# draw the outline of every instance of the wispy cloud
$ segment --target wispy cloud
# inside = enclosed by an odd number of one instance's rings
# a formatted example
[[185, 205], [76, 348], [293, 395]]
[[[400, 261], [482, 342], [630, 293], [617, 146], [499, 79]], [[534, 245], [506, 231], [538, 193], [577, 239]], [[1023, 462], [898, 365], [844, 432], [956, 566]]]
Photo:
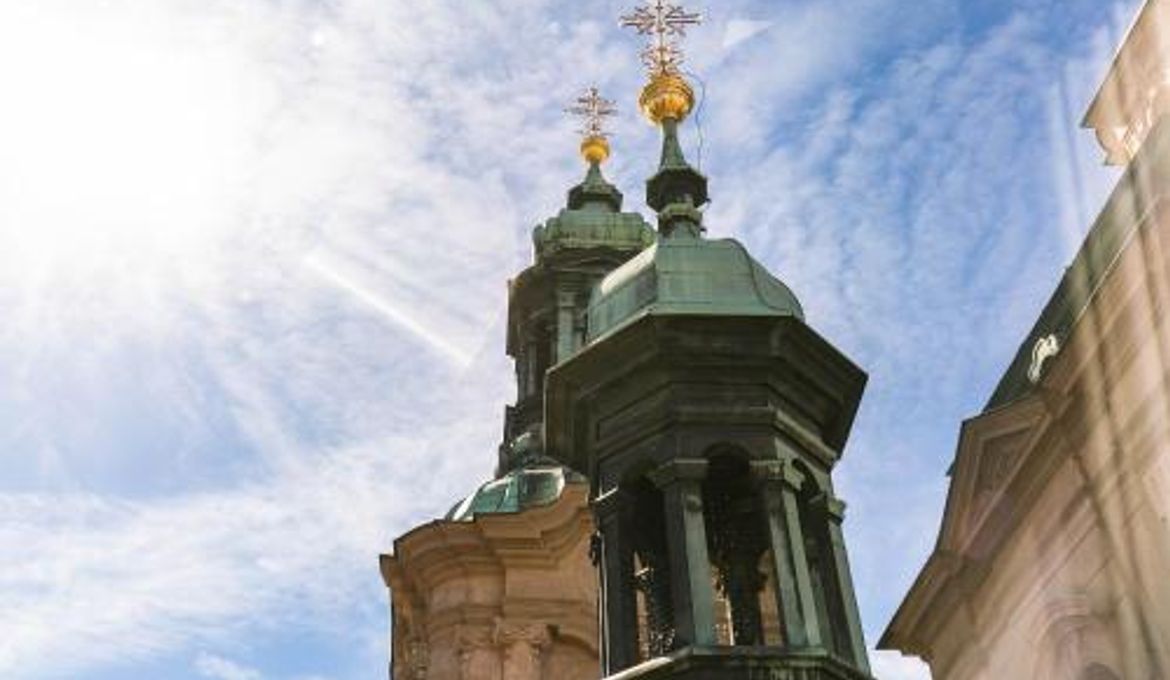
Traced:
[[723, 49], [730, 49], [742, 42], [751, 38], [768, 29], [773, 25], [771, 21], [763, 21], [739, 18], [730, 20], [725, 24], [722, 45]]
[[422, 453], [450, 457], [419, 440], [387, 439], [378, 446], [338, 452], [260, 485], [151, 503], [137, 503], [78, 496], [4, 496], [0, 508], [0, 538], [5, 546], [21, 546], [21, 560], [0, 562], [0, 622], [12, 632], [0, 648], [0, 667], [7, 676], [70, 671], [71, 675], [91, 665], [141, 659], [198, 642], [210, 644], [224, 637], [263, 630], [271, 620], [293, 631], [321, 625], [345, 626], [347, 608], [380, 611], [384, 593], [376, 574], [376, 555], [391, 534], [405, 530], [411, 523], [442, 511], [432, 503], [403, 503], [401, 498], [451, 498], [456, 492], [449, 481], [428, 474], [439, 470], [469, 486], [474, 476], [435, 466]]

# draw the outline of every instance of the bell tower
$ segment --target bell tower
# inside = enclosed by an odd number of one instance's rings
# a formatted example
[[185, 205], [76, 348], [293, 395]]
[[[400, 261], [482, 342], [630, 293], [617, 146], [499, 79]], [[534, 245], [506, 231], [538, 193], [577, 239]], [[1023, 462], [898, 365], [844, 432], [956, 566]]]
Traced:
[[517, 401], [506, 408], [503, 443], [498, 447], [496, 474], [451, 508], [443, 518], [429, 521], [396, 538], [392, 553], [380, 556], [381, 576], [392, 594], [391, 677], [400, 680], [590, 680], [598, 677], [597, 580], [589, 558], [593, 528], [587, 502], [588, 486], [584, 477], [547, 456], [542, 441], [544, 376], [549, 367], [565, 360], [583, 345], [589, 292], [602, 277], [653, 242], [654, 231], [637, 212], [622, 212], [622, 194], [604, 178], [601, 168], [609, 153], [609, 143], [600, 123], [613, 107], [591, 87], [570, 109], [586, 118], [580, 150], [587, 169], [583, 180], [569, 190], [565, 207], [533, 231], [534, 262], [509, 282], [507, 352], [516, 360]]
[[615, 112], [612, 102], [602, 97], [596, 87], [590, 87], [565, 111], [582, 117], [580, 152], [587, 167], [585, 178], [569, 190], [565, 208], [533, 231], [534, 264], [509, 281], [507, 352], [514, 360], [517, 385], [517, 402], [505, 408], [504, 429], [497, 472], [500, 476], [523, 464], [539, 438], [543, 414], [544, 376], [548, 368], [579, 350], [585, 340], [585, 315], [591, 289], [604, 275], [653, 242], [653, 231], [638, 213], [621, 211], [623, 197], [620, 191], [606, 180], [600, 168], [611, 152], [602, 121]]
[[664, 135], [659, 169], [647, 182], [647, 202], [658, 216], [657, 242], [603, 278], [589, 297], [582, 348], [547, 373], [544, 408], [547, 453], [589, 476], [601, 589], [601, 650], [604, 675], [625, 678], [777, 678], [861, 680], [871, 677], [842, 532], [845, 504], [835, 495], [830, 473], [842, 454], [867, 377], [862, 371], [806, 324], [797, 297], [733, 239], [705, 239], [701, 209], [708, 200], [707, 179], [685, 160], [677, 130], [695, 103], [692, 89], [681, 73], [677, 38], [700, 18], [662, 0], [650, 0], [622, 21], [651, 39], [643, 57], [651, 73], [640, 97], [641, 110]]

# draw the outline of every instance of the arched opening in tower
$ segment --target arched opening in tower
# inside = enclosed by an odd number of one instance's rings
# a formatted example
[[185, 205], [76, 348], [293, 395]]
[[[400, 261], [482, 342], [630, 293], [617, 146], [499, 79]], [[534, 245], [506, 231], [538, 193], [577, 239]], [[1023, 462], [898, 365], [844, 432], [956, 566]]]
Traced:
[[637, 602], [638, 638], [639, 657], [644, 660], [663, 655], [675, 648], [675, 628], [663, 493], [650, 481], [643, 477], [633, 485], [634, 505], [634, 588]]
[[781, 643], [772, 570], [769, 566], [772, 562], [765, 515], [759, 491], [753, 478], [746, 454], [734, 449], [720, 450], [709, 457], [709, 471], [702, 488], [705, 525], [715, 595], [716, 637], [719, 644], [745, 646]]

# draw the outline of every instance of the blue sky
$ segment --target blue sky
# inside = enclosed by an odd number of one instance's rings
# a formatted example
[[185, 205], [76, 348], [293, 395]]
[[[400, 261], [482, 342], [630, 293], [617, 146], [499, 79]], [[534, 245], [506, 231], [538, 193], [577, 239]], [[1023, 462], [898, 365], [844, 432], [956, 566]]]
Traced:
[[[515, 396], [503, 342], [506, 279], [528, 263], [531, 226], [555, 213], [582, 174], [573, 128], [560, 111], [584, 87], [594, 82], [620, 106], [607, 174], [642, 212], [642, 182], [657, 161], [656, 134], [636, 114], [638, 42], [615, 26], [626, 2], [332, 0], [109, 0], [99, 3], [6, 0], [0, 6], [0, 298], [0, 671], [5, 678], [352, 679], [385, 676], [388, 607], [376, 560], [404, 530], [440, 514], [492, 472], [504, 404]], [[787, 0], [699, 5], [708, 18], [688, 42], [688, 67], [705, 83], [702, 110], [683, 129], [689, 154], [711, 178], [710, 233], [740, 239], [800, 296], [810, 323], [871, 373], [869, 387], [837, 482], [848, 504], [847, 536], [868, 640], [874, 643], [933, 543], [960, 420], [979, 411], [1115, 180], [1089, 134], [1076, 126], [1136, 5], [1133, 0]], [[915, 663], [880, 654], [875, 673], [893, 680], [928, 677]]]

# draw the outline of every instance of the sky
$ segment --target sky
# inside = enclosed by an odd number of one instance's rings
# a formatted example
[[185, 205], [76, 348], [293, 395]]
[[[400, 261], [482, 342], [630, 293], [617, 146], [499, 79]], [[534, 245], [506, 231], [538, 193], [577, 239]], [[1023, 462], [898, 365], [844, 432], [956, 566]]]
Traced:
[[[657, 135], [636, 113], [639, 42], [616, 25], [628, 2], [441, 0], [0, 0], [0, 438], [0, 676], [7, 678], [310, 680], [385, 677], [389, 602], [376, 562], [397, 535], [440, 514], [492, 474], [504, 407], [516, 394], [503, 344], [507, 279], [531, 261], [530, 229], [564, 206], [565, 191], [583, 176], [574, 127], [561, 110], [593, 83], [618, 104], [607, 175], [645, 215], [642, 184], [657, 162]], [[703, 98], [682, 132], [687, 154], [710, 177], [709, 235], [738, 238], [800, 297], [809, 323], [870, 373], [867, 392], [835, 484], [849, 505], [846, 534], [868, 642], [874, 644], [934, 544], [960, 421], [979, 412], [1117, 178], [1079, 121], [1136, 7], [1134, 0], [725, 0], [691, 7], [706, 15], [687, 40], [687, 68]], [[871, 657], [877, 677], [890, 680], [929, 678], [919, 663], [882, 652]]]

